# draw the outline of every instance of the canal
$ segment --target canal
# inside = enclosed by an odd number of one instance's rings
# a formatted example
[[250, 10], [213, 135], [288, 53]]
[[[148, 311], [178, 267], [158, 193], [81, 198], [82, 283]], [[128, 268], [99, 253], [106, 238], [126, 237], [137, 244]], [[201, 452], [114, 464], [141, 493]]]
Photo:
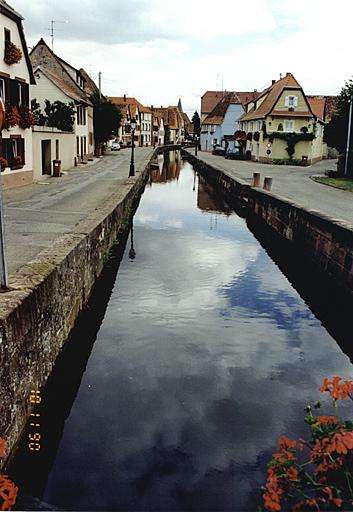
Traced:
[[333, 375], [352, 376], [352, 366], [349, 358], [306, 303], [248, 227], [245, 219], [234, 212], [178, 153], [172, 152], [153, 169], [133, 221], [133, 233], [128, 236], [124, 253], [114, 253], [87, 309], [81, 317], [42, 395], [42, 448], [39, 453], [28, 452], [26, 432], [8, 472], [20, 488], [22, 510], [48, 503], [55, 510], [119, 510], [124, 511], [161, 510], [199, 511], [256, 510], [268, 462], [281, 435], [297, 438], [305, 435], [303, 407], [319, 398], [318, 390], [324, 377]]

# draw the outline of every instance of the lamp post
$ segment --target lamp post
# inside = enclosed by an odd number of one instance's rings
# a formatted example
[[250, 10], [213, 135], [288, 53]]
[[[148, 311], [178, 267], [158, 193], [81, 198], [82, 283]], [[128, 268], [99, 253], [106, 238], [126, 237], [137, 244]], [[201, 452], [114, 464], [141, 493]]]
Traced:
[[129, 257], [132, 262], [136, 257], [136, 252], [134, 248], [133, 235], [133, 217], [131, 220], [131, 226], [130, 239], [131, 243], [129, 253]]
[[195, 156], [197, 156], [198, 144], [198, 137], [196, 134], [195, 142], [196, 140], [195, 147]]
[[136, 127], [136, 122], [137, 121], [133, 120], [130, 122], [130, 126], [132, 131], [132, 143], [131, 158], [129, 174], [129, 177], [135, 176], [134, 156], [134, 135]]
[[349, 113], [348, 126], [347, 137], [346, 154], [344, 171], [344, 175], [346, 178], [348, 171], [348, 165], [350, 149], [351, 128], [352, 118], [352, 116], [353, 96], [351, 96], [349, 102]]

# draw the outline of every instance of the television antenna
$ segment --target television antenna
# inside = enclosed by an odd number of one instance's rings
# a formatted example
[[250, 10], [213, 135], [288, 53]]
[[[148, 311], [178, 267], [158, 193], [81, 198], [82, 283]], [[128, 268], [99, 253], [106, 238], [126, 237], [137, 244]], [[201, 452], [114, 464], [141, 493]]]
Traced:
[[48, 30], [50, 31], [50, 35], [52, 43], [52, 51], [54, 51], [54, 32], [59, 31], [61, 31], [61, 29], [58, 29], [54, 28], [54, 24], [57, 23], [62, 23], [67, 24], [70, 22], [67, 20], [51, 20], [50, 23], [50, 27]]

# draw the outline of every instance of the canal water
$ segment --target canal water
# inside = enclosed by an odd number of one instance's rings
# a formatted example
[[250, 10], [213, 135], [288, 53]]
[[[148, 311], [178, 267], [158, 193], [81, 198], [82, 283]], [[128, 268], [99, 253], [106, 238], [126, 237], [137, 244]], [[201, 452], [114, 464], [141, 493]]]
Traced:
[[305, 435], [304, 406], [319, 399], [318, 390], [324, 376], [352, 377], [351, 362], [248, 228], [245, 220], [232, 211], [178, 153], [170, 153], [167, 160], [154, 167], [137, 211], [116, 278], [104, 297], [99, 293], [71, 338], [52, 379], [44, 391], [42, 453], [26, 452], [25, 441], [9, 471], [23, 493], [63, 510], [255, 511], [260, 499], [259, 487], [264, 483], [267, 463], [274, 451], [277, 439], [283, 435], [295, 438]]

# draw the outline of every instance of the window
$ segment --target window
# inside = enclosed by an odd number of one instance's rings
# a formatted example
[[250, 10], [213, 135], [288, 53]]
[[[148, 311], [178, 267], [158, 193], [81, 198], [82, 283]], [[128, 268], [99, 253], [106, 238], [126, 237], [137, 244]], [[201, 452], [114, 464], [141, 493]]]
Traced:
[[0, 97], [3, 101], [5, 104], [5, 80], [2, 78], [0, 78]]
[[287, 132], [293, 132], [294, 130], [294, 121], [284, 121], [284, 131]]
[[4, 28], [4, 34], [5, 48], [7, 44], [11, 42], [11, 33], [9, 29]]
[[298, 103], [298, 99], [297, 96], [290, 95], [285, 97], [285, 106], [287, 106], [289, 108], [294, 108], [296, 107]]

